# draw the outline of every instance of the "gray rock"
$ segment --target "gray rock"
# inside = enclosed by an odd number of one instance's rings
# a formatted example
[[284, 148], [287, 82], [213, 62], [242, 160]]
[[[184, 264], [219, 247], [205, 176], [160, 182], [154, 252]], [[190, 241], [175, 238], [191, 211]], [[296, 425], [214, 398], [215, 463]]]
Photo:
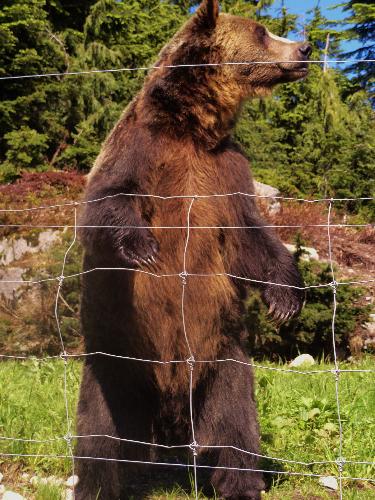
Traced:
[[255, 194], [261, 197], [263, 197], [264, 201], [268, 204], [268, 208], [270, 213], [277, 213], [280, 211], [281, 207], [279, 200], [271, 197], [277, 197], [281, 195], [278, 189], [268, 185], [262, 183], [257, 181], [254, 181]]
[[8, 265], [18, 260], [28, 253], [36, 253], [47, 250], [52, 244], [61, 240], [60, 235], [60, 231], [57, 231], [50, 229], [39, 233], [38, 239], [35, 243], [27, 240], [26, 238], [17, 238], [13, 237], [0, 239], [0, 265]]
[[[302, 260], [309, 261], [314, 260], [318, 261], [320, 258], [318, 253], [316, 249], [312, 247], [306, 247], [302, 246], [301, 248], [304, 252], [301, 257]], [[296, 245], [290, 244], [285, 244], [285, 246], [290, 252], [294, 254], [295, 253], [297, 249]]]
[[333, 476], [327, 476], [325, 477], [320, 477], [319, 480], [319, 484], [323, 486], [328, 489], [337, 491], [338, 489], [338, 483], [337, 479]]
[[311, 366], [315, 364], [315, 361], [313, 357], [309, 354], [302, 354], [298, 356], [288, 365], [291, 367]]
[[54, 476], [50, 476], [47, 478], [47, 482], [52, 485], [56, 485], [57, 486], [62, 485], [64, 484], [64, 480]]
[[54, 476], [44, 477], [39, 477], [35, 475], [30, 478], [29, 481], [35, 488], [39, 485], [61, 485], [65, 482], [63, 480], [58, 478]]
[[12, 300], [19, 297], [19, 296], [25, 288], [22, 283], [5, 283], [5, 281], [22, 281], [26, 269], [13, 264], [14, 267], [9, 267], [11, 264], [16, 262], [27, 254], [33, 254], [45, 251], [55, 243], [61, 241], [61, 232], [50, 229], [40, 232], [36, 241], [30, 241], [25, 238], [19, 238], [13, 237], [0, 239], [0, 265], [8, 267], [0, 269], [0, 297], [3, 296], [8, 300]]
[[37, 475], [36, 477], [35, 475], [31, 477], [30, 476], [29, 483], [34, 486], [35, 486], [39, 483], [39, 479]]
[[[27, 269], [16, 267], [10, 268], [0, 269], [0, 297], [2, 296], [8, 300], [13, 300], [14, 298], [18, 298], [24, 289], [23, 276]], [[7, 279], [9, 281], [18, 281], [21, 283], [6, 283]]]
[[71, 488], [75, 487], [78, 484], [79, 480], [78, 476], [76, 475], [72, 475], [66, 480], [65, 485], [66, 487]]
[[3, 495], [2, 500], [27, 500], [23, 496], [19, 494], [12, 491], [5, 491], [5, 492]]
[[67, 489], [65, 492], [65, 494], [63, 496], [63, 500], [74, 500], [75, 496], [73, 491], [71, 489]]

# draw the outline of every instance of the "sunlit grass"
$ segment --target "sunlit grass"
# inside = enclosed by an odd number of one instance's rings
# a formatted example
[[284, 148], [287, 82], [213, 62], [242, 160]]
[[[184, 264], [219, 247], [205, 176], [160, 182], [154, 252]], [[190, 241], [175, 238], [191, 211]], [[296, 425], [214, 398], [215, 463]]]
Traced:
[[[44, 442], [36, 442], [13, 440], [0, 440], [0, 453], [20, 456], [0, 456], [0, 469], [4, 474], [4, 484], [9, 483], [16, 491], [32, 494], [33, 499], [58, 499], [62, 488], [41, 486], [34, 490], [20, 479], [23, 471], [45, 477], [52, 475], [66, 479], [71, 473], [71, 459], [28, 456], [21, 455], [67, 455], [67, 444], [64, 438], [67, 432], [67, 425], [64, 394], [64, 360], [57, 359], [52, 361], [0, 362], [0, 436], [21, 439], [30, 439]], [[307, 462], [318, 461], [335, 461], [339, 456], [339, 431], [335, 390], [335, 378], [333, 373], [306, 375], [256, 369], [257, 397], [262, 437], [262, 453], [270, 457]], [[374, 373], [341, 373], [339, 380], [340, 398], [343, 433], [343, 457], [348, 461], [375, 461], [375, 394]], [[311, 477], [265, 474], [271, 487], [264, 498], [285, 500], [310, 496], [314, 494], [316, 498], [332, 498], [331, 494], [318, 484], [318, 478]], [[267, 459], [260, 465], [267, 470], [300, 472], [310, 474], [337, 475], [337, 463], [308, 466], [292, 464]], [[81, 370], [81, 362], [70, 360], [67, 366], [68, 408], [73, 429]], [[368, 482], [344, 480], [345, 498], [350, 499], [375, 498], [375, 488]], [[192, 486], [186, 490], [177, 485], [169, 489], [157, 488], [151, 496], [152, 500], [193, 498]], [[375, 478], [375, 468], [371, 465], [357, 465], [346, 463], [344, 469], [344, 477]], [[374, 358], [368, 357], [357, 363], [342, 363], [341, 368], [360, 369], [375, 368]], [[319, 364], [316, 369], [327, 370], [332, 369], [333, 365]], [[268, 367], [278, 367], [274, 364], [265, 363]]]

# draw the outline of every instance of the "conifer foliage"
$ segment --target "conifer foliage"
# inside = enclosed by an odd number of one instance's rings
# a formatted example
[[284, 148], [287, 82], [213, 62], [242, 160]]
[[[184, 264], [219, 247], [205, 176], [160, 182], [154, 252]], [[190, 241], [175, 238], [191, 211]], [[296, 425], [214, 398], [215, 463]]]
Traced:
[[[375, 60], [375, 4], [373, 0], [365, 0], [360, 2], [356, 0], [351, 0], [345, 3], [344, 9], [350, 16], [344, 21], [350, 25], [346, 35], [350, 39], [359, 40], [361, 44], [360, 47], [347, 53], [347, 56], [362, 59]], [[375, 63], [365, 63], [357, 62], [349, 69], [356, 72], [356, 79], [359, 83], [370, 91], [372, 99], [375, 100]]]
[[[307, 81], [280, 87], [274, 98], [247, 103], [236, 134], [248, 153], [254, 171], [259, 180], [274, 184], [285, 194], [336, 196], [370, 196], [374, 193], [375, 163], [374, 156], [375, 140], [374, 113], [370, 103], [374, 65], [358, 65], [355, 72], [345, 73], [344, 68], [313, 66]], [[60, 73], [98, 69], [148, 66], [154, 61], [159, 50], [185, 20], [197, 2], [190, 0], [83, 0], [76, 2], [64, 0], [2, 0], [0, 7], [0, 76], [51, 73]], [[88, 171], [103, 140], [122, 110], [141, 86], [145, 71], [136, 71], [0, 81], [0, 182], [12, 182], [23, 172], [59, 169]], [[371, 1], [357, 2], [349, 1], [342, 6], [349, 13], [352, 30], [336, 32], [317, 7], [310, 13], [303, 30], [314, 46], [313, 59], [322, 59], [328, 31], [330, 35], [330, 58], [340, 54], [340, 39], [355, 38], [365, 47], [357, 52], [360, 56], [373, 57], [374, 8]], [[278, 12], [271, 10], [272, 0], [223, 0], [220, 5], [223, 11], [257, 18], [278, 35], [297, 37], [302, 34], [296, 17], [288, 13], [286, 1]], [[356, 204], [351, 210], [372, 211], [369, 206]]]

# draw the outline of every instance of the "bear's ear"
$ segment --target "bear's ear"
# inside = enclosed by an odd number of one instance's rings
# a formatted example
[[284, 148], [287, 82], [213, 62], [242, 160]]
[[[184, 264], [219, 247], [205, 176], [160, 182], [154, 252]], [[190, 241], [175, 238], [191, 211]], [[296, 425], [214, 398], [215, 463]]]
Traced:
[[196, 13], [196, 17], [197, 21], [202, 28], [207, 29], [212, 29], [216, 27], [217, 20], [219, 13], [219, 4], [218, 0], [203, 0], [198, 9]]

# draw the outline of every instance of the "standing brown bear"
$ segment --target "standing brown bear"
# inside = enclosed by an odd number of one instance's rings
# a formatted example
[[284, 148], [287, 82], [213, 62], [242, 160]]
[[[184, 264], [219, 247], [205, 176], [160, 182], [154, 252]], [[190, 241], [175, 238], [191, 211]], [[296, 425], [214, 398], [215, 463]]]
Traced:
[[[220, 497], [234, 499], [258, 499], [264, 486], [261, 472], [238, 472], [232, 468], [258, 469], [259, 435], [251, 366], [234, 362], [202, 363], [198, 360], [232, 359], [248, 363], [248, 357], [242, 345], [241, 305], [248, 282], [231, 277], [236, 276], [270, 283], [260, 284], [264, 301], [275, 319], [281, 321], [298, 314], [303, 304], [302, 283], [292, 257], [272, 231], [264, 227], [253, 197], [249, 196], [198, 197], [206, 195], [242, 192], [253, 193], [253, 184], [247, 160], [230, 135], [244, 99], [254, 96], [268, 95], [276, 84], [298, 80], [307, 74], [307, 60], [312, 50], [308, 44], [294, 43], [271, 34], [261, 25], [251, 20], [220, 13], [217, 0], [204, 0], [197, 11], [162, 51], [156, 68], [149, 75], [141, 91], [125, 111], [106, 141], [89, 178], [85, 200], [98, 200], [86, 205], [81, 224], [89, 227], [80, 230], [85, 251], [82, 308], [82, 326], [88, 353], [101, 352], [115, 356], [91, 355], [86, 358], [78, 410], [78, 436], [77, 456], [94, 458], [77, 462], [80, 480], [76, 493], [78, 500], [126, 498], [124, 487], [131, 471], [131, 483], [137, 482], [133, 461], [151, 461], [150, 451], [158, 448], [127, 441], [179, 445], [192, 443], [189, 408], [190, 362], [184, 363], [190, 356], [184, 333], [181, 310], [182, 276], [188, 212], [192, 196], [197, 195], [190, 212], [191, 231], [186, 254], [185, 327], [195, 361], [192, 381], [193, 415], [198, 462], [214, 466], [211, 482]], [[182, 360], [179, 364], [159, 364], [116, 358], [116, 355], [149, 360]], [[271, 64], [221, 65], [227, 62], [276, 61]], [[147, 273], [150, 269], [157, 274], [173, 274], [159, 278]], [[192, 67], [170, 67], [202, 63], [211, 65]], [[107, 268], [131, 268], [137, 271], [113, 270]], [[135, 195], [156, 194], [161, 198]], [[232, 446], [251, 452], [236, 451]]]

